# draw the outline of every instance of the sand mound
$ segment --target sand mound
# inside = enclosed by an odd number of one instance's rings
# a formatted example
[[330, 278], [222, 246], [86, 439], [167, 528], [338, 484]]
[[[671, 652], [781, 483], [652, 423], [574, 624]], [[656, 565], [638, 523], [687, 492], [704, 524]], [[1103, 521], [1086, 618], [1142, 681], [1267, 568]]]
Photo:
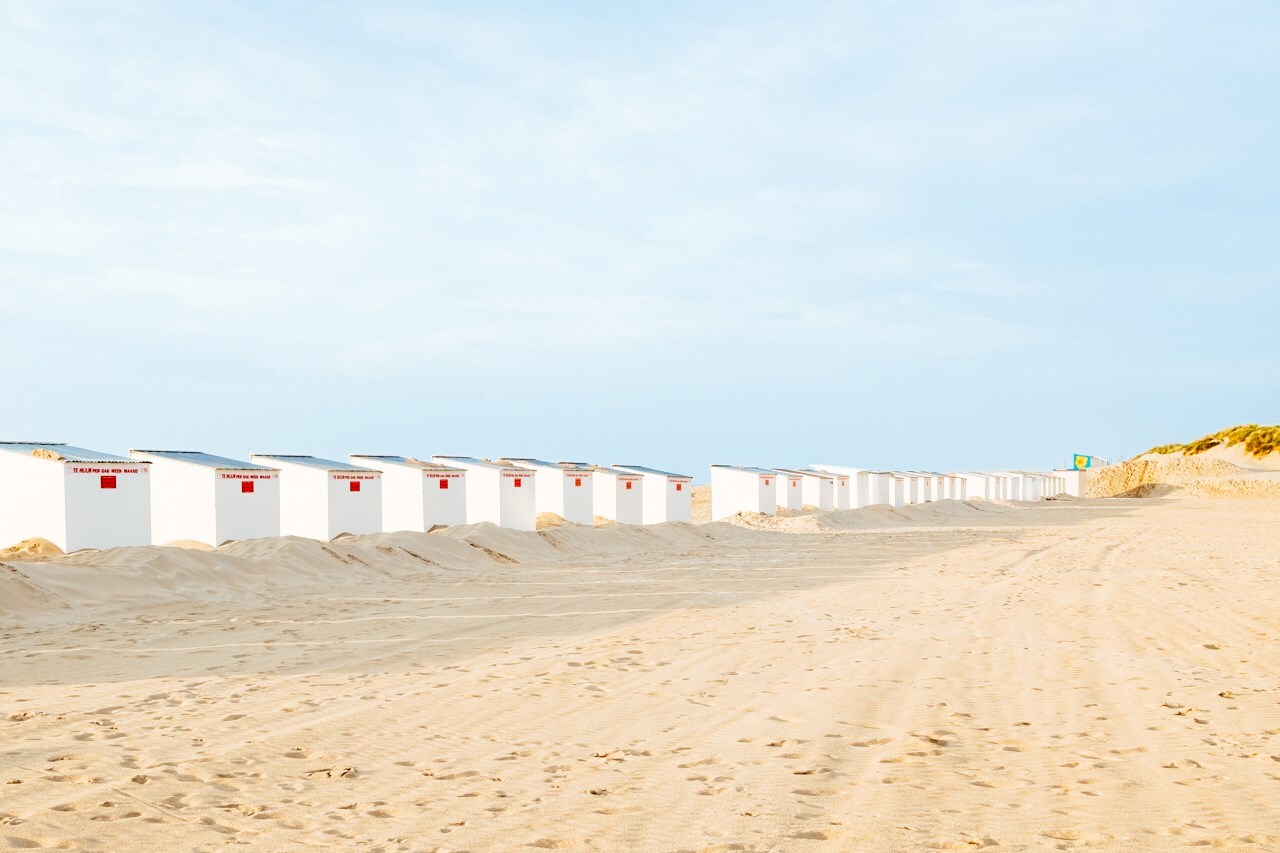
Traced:
[[[1088, 496], [1092, 498], [1123, 497], [1160, 497], [1167, 496], [1237, 498], [1280, 497], [1280, 474], [1263, 468], [1246, 468], [1222, 458], [1212, 458], [1205, 454], [1194, 456], [1149, 454], [1122, 463], [1092, 470], [1088, 483]], [[1224, 448], [1220, 453], [1234, 453], [1234, 448]]]
[[63, 556], [64, 552], [55, 544], [43, 538], [35, 537], [26, 539], [19, 543], [0, 551], [0, 561], [38, 561]]
[[31, 455], [37, 458], [46, 459], [54, 461], [63, 461], [64, 457], [55, 451], [47, 448], [37, 448], [31, 452]]
[[190, 549], [205, 551], [213, 550], [212, 546], [200, 541], [187, 539], [189, 540], [176, 540], [166, 543], [164, 547], [168, 547]]
[[537, 530], [560, 526], [564, 525], [566, 522], [564, 518], [556, 513], [548, 512], [543, 512], [537, 516], [535, 525]]
[[[488, 576], [494, 569], [532, 563], [547, 565], [573, 562], [584, 558], [629, 561], [640, 555], [692, 553], [716, 546], [738, 547], [756, 543], [769, 534], [724, 524], [696, 525], [676, 522], [646, 526], [611, 524], [602, 528], [567, 523], [535, 532], [507, 530], [488, 523], [452, 526], [433, 533], [407, 532], [355, 535], [327, 543], [295, 536], [236, 541], [214, 549], [150, 546], [78, 551], [67, 556], [45, 555], [40, 566], [0, 566], [0, 617], [34, 617], [93, 603], [133, 614], [138, 608], [178, 601], [250, 603], [358, 587], [365, 594], [427, 575], [445, 577]], [[33, 552], [40, 552], [40, 544], [23, 544]]]
[[759, 513], [740, 513], [726, 520], [730, 524], [752, 529], [789, 533], [814, 533], [837, 530], [879, 529], [906, 526], [949, 524], [982, 514], [1006, 512], [1024, 505], [1030, 506], [1038, 503], [1021, 504], [1014, 502], [991, 501], [974, 499], [966, 501], [941, 501], [902, 507], [878, 505], [855, 510], [817, 511], [780, 511], [776, 516]]

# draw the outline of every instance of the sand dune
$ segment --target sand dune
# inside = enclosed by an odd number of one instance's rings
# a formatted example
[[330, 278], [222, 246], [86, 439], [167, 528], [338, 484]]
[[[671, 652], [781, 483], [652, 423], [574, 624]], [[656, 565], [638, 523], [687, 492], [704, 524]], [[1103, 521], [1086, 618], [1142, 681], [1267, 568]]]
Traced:
[[1269, 460], [1249, 462], [1242, 452], [1234, 448], [1225, 448], [1194, 456], [1149, 454], [1119, 464], [1096, 469], [1090, 472], [1088, 491], [1090, 497], [1149, 497], [1172, 496], [1208, 498], [1280, 498], [1280, 472], [1271, 467]]
[[1265, 501], [1115, 500], [1003, 504], [971, 503], [791, 516], [780, 529], [753, 529], [753, 522], [596, 528], [566, 524], [527, 534], [478, 525], [430, 533], [240, 542], [211, 551], [134, 547], [0, 566], [0, 845], [89, 849], [352, 848], [379, 850], [812, 850], [1277, 848], [1280, 844], [1280, 736], [1275, 503]]

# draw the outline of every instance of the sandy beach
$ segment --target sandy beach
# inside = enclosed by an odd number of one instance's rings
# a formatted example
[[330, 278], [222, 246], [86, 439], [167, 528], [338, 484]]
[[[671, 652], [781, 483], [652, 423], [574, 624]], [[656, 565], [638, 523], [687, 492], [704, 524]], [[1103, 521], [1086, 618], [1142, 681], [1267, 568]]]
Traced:
[[0, 566], [0, 845], [79, 849], [355, 848], [374, 850], [661, 850], [1178, 849], [1195, 846], [1272, 848], [1280, 844], [1280, 535], [1275, 501], [1171, 499], [1048, 501], [1035, 506], [971, 502], [800, 516], [774, 531], [729, 524], [549, 529], [520, 534], [485, 526], [319, 542], [289, 539], [236, 543], [214, 551], [136, 548]]

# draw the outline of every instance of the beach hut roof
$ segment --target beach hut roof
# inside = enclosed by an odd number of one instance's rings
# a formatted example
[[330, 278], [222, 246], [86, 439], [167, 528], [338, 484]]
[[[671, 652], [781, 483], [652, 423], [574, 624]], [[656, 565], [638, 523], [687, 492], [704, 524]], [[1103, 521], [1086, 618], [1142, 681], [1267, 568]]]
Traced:
[[322, 470], [333, 471], [344, 471], [376, 473], [376, 469], [305, 455], [269, 454], [253, 454], [258, 457], [306, 466]]
[[748, 466], [740, 466], [724, 464], [712, 464], [711, 468], [722, 468], [763, 475], [776, 476], [776, 472], [771, 470]]
[[434, 458], [446, 460], [456, 464], [495, 470], [530, 470], [508, 462], [497, 462], [490, 460], [464, 456], [448, 456], [440, 455]]
[[43, 450], [56, 454], [63, 460], [73, 462], [93, 463], [98, 462], [122, 462], [129, 463], [138, 461], [122, 457], [95, 451], [62, 443], [42, 442], [18, 442], [2, 441], [0, 445], [0, 449], [20, 454], [31, 455]]
[[274, 471], [279, 469], [197, 451], [148, 450], [138, 449], [130, 452], [142, 453], [169, 460], [185, 462], [213, 469], [228, 470], [251, 470]]
[[689, 475], [679, 474], [637, 465], [613, 465], [617, 469], [637, 473], [658, 475], [681, 479], [692, 479]]
[[430, 461], [426, 461], [413, 457], [394, 455], [352, 454], [354, 456], [365, 459], [417, 468], [432, 471], [460, 471], [464, 469], [455, 468]]

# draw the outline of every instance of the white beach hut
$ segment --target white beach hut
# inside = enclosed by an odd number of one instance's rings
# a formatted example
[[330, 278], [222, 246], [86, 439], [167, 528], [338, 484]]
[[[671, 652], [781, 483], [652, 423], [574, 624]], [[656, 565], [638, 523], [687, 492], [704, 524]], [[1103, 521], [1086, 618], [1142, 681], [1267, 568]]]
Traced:
[[66, 552], [87, 548], [101, 548], [151, 544], [150, 489], [149, 464], [61, 443], [33, 442], [0, 442], [0, 548], [34, 536], [46, 539]]
[[591, 466], [594, 478], [593, 510], [595, 515], [618, 523], [638, 525], [643, 524], [643, 493], [644, 479], [643, 475], [600, 466]]
[[1060, 492], [1076, 498], [1085, 498], [1087, 494], [1088, 469], [1059, 469], [1055, 471], [1060, 481]]
[[353, 534], [382, 532], [382, 474], [376, 469], [306, 455], [252, 454], [250, 461], [280, 469], [280, 533], [326, 541], [345, 533]]
[[468, 523], [490, 522], [509, 529], [532, 531], [536, 529], [536, 490], [535, 475], [532, 470], [509, 464], [471, 457], [438, 455], [431, 458], [437, 463], [463, 469], [467, 474], [466, 502]]
[[591, 467], [574, 463], [549, 462], [531, 458], [519, 458], [510, 457], [500, 460], [533, 471], [536, 485], [535, 502], [538, 513], [553, 513], [570, 522], [587, 525], [593, 524], [594, 508], [594, 481]]
[[831, 471], [817, 467], [815, 468], [832, 477], [832, 497], [834, 509], [842, 511], [854, 508], [854, 497], [855, 489], [852, 485], [850, 475]]
[[887, 506], [896, 507], [902, 507], [907, 505], [909, 478], [895, 472], [882, 472], [886, 479]]
[[956, 475], [963, 483], [962, 487], [967, 498], [972, 498], [988, 500], [1000, 500], [1001, 483], [1000, 478], [989, 474], [972, 472], [961, 472]]
[[692, 519], [692, 477], [637, 465], [613, 465], [615, 470], [643, 476], [643, 523], [647, 525], [674, 522], [690, 523]]
[[891, 473], [902, 482], [902, 503], [897, 505], [913, 505], [920, 502], [919, 495], [919, 478], [912, 472], [895, 471]]
[[[836, 508], [835, 499], [835, 475], [827, 472], [811, 469], [777, 469], [788, 475], [796, 475], [800, 477], [801, 497], [802, 506], [814, 507], [823, 511], [830, 511]], [[841, 475], [844, 480], [848, 478]]]
[[349, 459], [352, 464], [381, 472], [381, 510], [380, 529], [387, 532], [402, 531], [426, 532], [437, 526], [461, 525], [466, 523], [467, 478], [465, 470], [411, 457], [391, 455], [350, 454]]
[[192, 540], [214, 546], [237, 540], [280, 536], [280, 485], [278, 468], [192, 451], [140, 450], [129, 450], [132, 459], [151, 462], [151, 524], [153, 541], [158, 544], [182, 540]]
[[996, 472], [1002, 481], [1002, 499], [1006, 500], [1017, 501], [1023, 500], [1023, 479], [1021, 475], [1013, 472], [1004, 471]]
[[[835, 509], [856, 509], [863, 508], [877, 502], [874, 498], [876, 484], [874, 475], [881, 473], [855, 467], [824, 464], [813, 464], [810, 469], [826, 473], [836, 477], [834, 488]], [[841, 506], [841, 489], [847, 489], [846, 504]], [[844, 483], [840, 482], [843, 477]]]
[[803, 506], [802, 478], [797, 472], [786, 469], [775, 469], [774, 473], [778, 475], [775, 479], [776, 501], [779, 509], [788, 510], [800, 510]]
[[729, 517], [741, 512], [762, 513], [768, 515], [776, 515], [777, 508], [776, 489], [776, 472], [759, 468], [714, 464], [710, 466], [711, 472], [711, 517], [713, 521]]

